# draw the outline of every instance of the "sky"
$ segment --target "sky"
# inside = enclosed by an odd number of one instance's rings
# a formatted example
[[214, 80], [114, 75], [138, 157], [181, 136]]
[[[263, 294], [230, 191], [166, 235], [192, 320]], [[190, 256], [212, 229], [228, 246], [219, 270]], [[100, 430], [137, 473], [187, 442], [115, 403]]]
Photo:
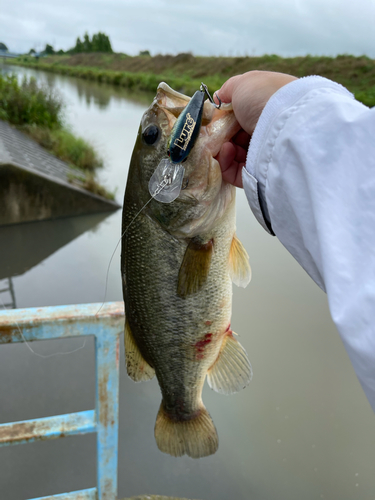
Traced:
[[375, 59], [375, 0], [162, 0], [0, 0], [0, 42], [5, 43], [10, 51], [20, 53], [27, 52], [32, 48], [42, 51], [47, 43], [58, 49], [66, 50], [74, 46], [77, 36], [82, 37], [86, 31], [91, 35], [99, 31], [106, 33], [110, 38], [114, 51], [135, 55], [144, 50], [149, 50], [151, 54], [176, 54], [182, 52], [191, 52], [196, 55], [253, 56], [267, 54], [277, 54], [285, 57], [310, 54], [334, 56], [338, 54], [366, 55]]

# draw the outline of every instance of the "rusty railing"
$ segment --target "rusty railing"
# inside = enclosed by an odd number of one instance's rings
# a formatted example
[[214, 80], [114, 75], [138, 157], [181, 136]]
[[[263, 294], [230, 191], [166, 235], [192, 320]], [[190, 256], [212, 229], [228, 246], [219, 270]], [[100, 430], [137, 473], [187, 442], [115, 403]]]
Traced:
[[124, 327], [124, 310], [122, 302], [105, 303], [99, 312], [100, 304], [91, 304], [6, 310], [0, 312], [0, 344], [40, 340], [75, 337], [91, 335], [95, 337], [96, 369], [96, 409], [44, 418], [0, 424], [0, 446], [28, 443], [44, 439], [54, 439], [76, 434], [97, 433], [97, 487], [83, 490], [44, 497], [32, 500], [115, 500], [117, 496], [118, 423], [119, 354], [119, 336]]

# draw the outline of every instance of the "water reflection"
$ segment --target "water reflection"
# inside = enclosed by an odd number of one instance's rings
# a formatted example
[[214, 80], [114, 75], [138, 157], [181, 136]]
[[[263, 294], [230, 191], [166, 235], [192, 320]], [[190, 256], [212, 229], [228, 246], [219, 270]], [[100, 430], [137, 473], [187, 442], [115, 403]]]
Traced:
[[[0, 279], [0, 304], [3, 308], [8, 309], [14, 309], [17, 307], [16, 304], [13, 282], [11, 277], [9, 277], [4, 279]], [[5, 299], [4, 297], [5, 294]]]
[[6, 63], [0, 63], [0, 72], [6, 74], [16, 74], [21, 80], [24, 76], [33, 77], [52, 88], [60, 90], [62, 85], [70, 87], [70, 91], [74, 91], [78, 97], [79, 103], [84, 104], [89, 108], [93, 106], [101, 110], [105, 110], [111, 102], [119, 105], [125, 98], [129, 101], [137, 103], [143, 103], [148, 106], [154, 97], [154, 93], [140, 92], [139, 91], [126, 89], [120, 86], [110, 85], [92, 80], [88, 80], [51, 73], [46, 73], [27, 68], [12, 66]]
[[[137, 92], [117, 86], [111, 86], [104, 83], [93, 81], [88, 82], [85, 80], [74, 78], [74, 87], [76, 88], [80, 101], [83, 102], [89, 107], [93, 105], [102, 110], [106, 109], [111, 101], [118, 104], [125, 98], [136, 103], [144, 103], [148, 106], [154, 97], [154, 93]], [[48, 84], [51, 86], [56, 86], [58, 75], [49, 75], [54, 77], [48, 80]]]
[[93, 104], [100, 109], [106, 109], [112, 97], [111, 93], [104, 87], [100, 88], [99, 84], [88, 86], [83, 84], [86, 83], [82, 81], [78, 81], [77, 88], [77, 92], [80, 102], [85, 102], [88, 108]]
[[108, 217], [110, 213], [101, 213], [90, 215], [12, 225], [0, 227], [0, 241], [5, 243], [0, 245], [0, 294], [0, 299], [3, 307], [16, 308], [16, 298], [12, 278], [22, 275], [36, 266], [60, 249], [87, 231], [95, 233], [101, 222]]

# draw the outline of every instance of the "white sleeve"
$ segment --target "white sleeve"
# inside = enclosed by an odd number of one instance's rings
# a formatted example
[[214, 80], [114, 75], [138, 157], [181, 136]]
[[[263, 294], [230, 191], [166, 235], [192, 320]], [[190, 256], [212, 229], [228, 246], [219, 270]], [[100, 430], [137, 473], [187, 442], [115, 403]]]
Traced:
[[351, 94], [341, 86], [321, 77], [307, 77], [290, 83], [278, 91], [267, 104], [260, 118], [250, 143], [246, 166], [243, 170], [243, 182], [246, 195], [253, 213], [265, 229], [275, 235], [319, 286], [327, 293], [331, 315], [343, 341], [360, 382], [375, 412], [375, 108], [370, 109], [355, 100]]

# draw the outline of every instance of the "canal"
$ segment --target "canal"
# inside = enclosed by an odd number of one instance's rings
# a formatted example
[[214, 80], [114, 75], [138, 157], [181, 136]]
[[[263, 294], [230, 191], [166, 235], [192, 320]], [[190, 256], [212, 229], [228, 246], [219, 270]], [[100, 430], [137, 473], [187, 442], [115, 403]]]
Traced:
[[[358, 382], [338, 334], [330, 318], [325, 294], [317, 287], [276, 239], [267, 234], [254, 219], [243, 192], [237, 191], [237, 233], [249, 253], [254, 278], [246, 290], [234, 287], [232, 327], [249, 354], [254, 373], [250, 387], [230, 397], [217, 394], [205, 386], [203, 399], [217, 427], [220, 443], [216, 455], [199, 460], [171, 457], [158, 451], [152, 434], [160, 402], [160, 393], [156, 380], [135, 385], [126, 375], [123, 350], [121, 355], [119, 468], [119, 498], [144, 493], [185, 497], [204, 500], [329, 500], [375, 500], [375, 418]], [[98, 302], [122, 299], [119, 264], [120, 248], [115, 252], [109, 272], [107, 289], [105, 294], [108, 265], [120, 237], [121, 215], [120, 211], [109, 215], [94, 215], [0, 228], [0, 288], [8, 291], [0, 293], [0, 307], [9, 304], [22, 307]], [[94, 347], [92, 341], [72, 340], [33, 343], [30, 351], [27, 345], [5, 345], [0, 348], [0, 423], [91, 409], [94, 404]], [[141, 117], [152, 97], [132, 95], [125, 90], [102, 84], [3, 64], [0, 71], [30, 76], [56, 89], [66, 102], [65, 119], [73, 131], [92, 142], [104, 159], [105, 167], [100, 173], [100, 180], [111, 190], [116, 190], [116, 199], [122, 203], [130, 157]], [[19, 500], [91, 487], [95, 484], [95, 437], [81, 436], [0, 449], [0, 497], [9, 500]]]

